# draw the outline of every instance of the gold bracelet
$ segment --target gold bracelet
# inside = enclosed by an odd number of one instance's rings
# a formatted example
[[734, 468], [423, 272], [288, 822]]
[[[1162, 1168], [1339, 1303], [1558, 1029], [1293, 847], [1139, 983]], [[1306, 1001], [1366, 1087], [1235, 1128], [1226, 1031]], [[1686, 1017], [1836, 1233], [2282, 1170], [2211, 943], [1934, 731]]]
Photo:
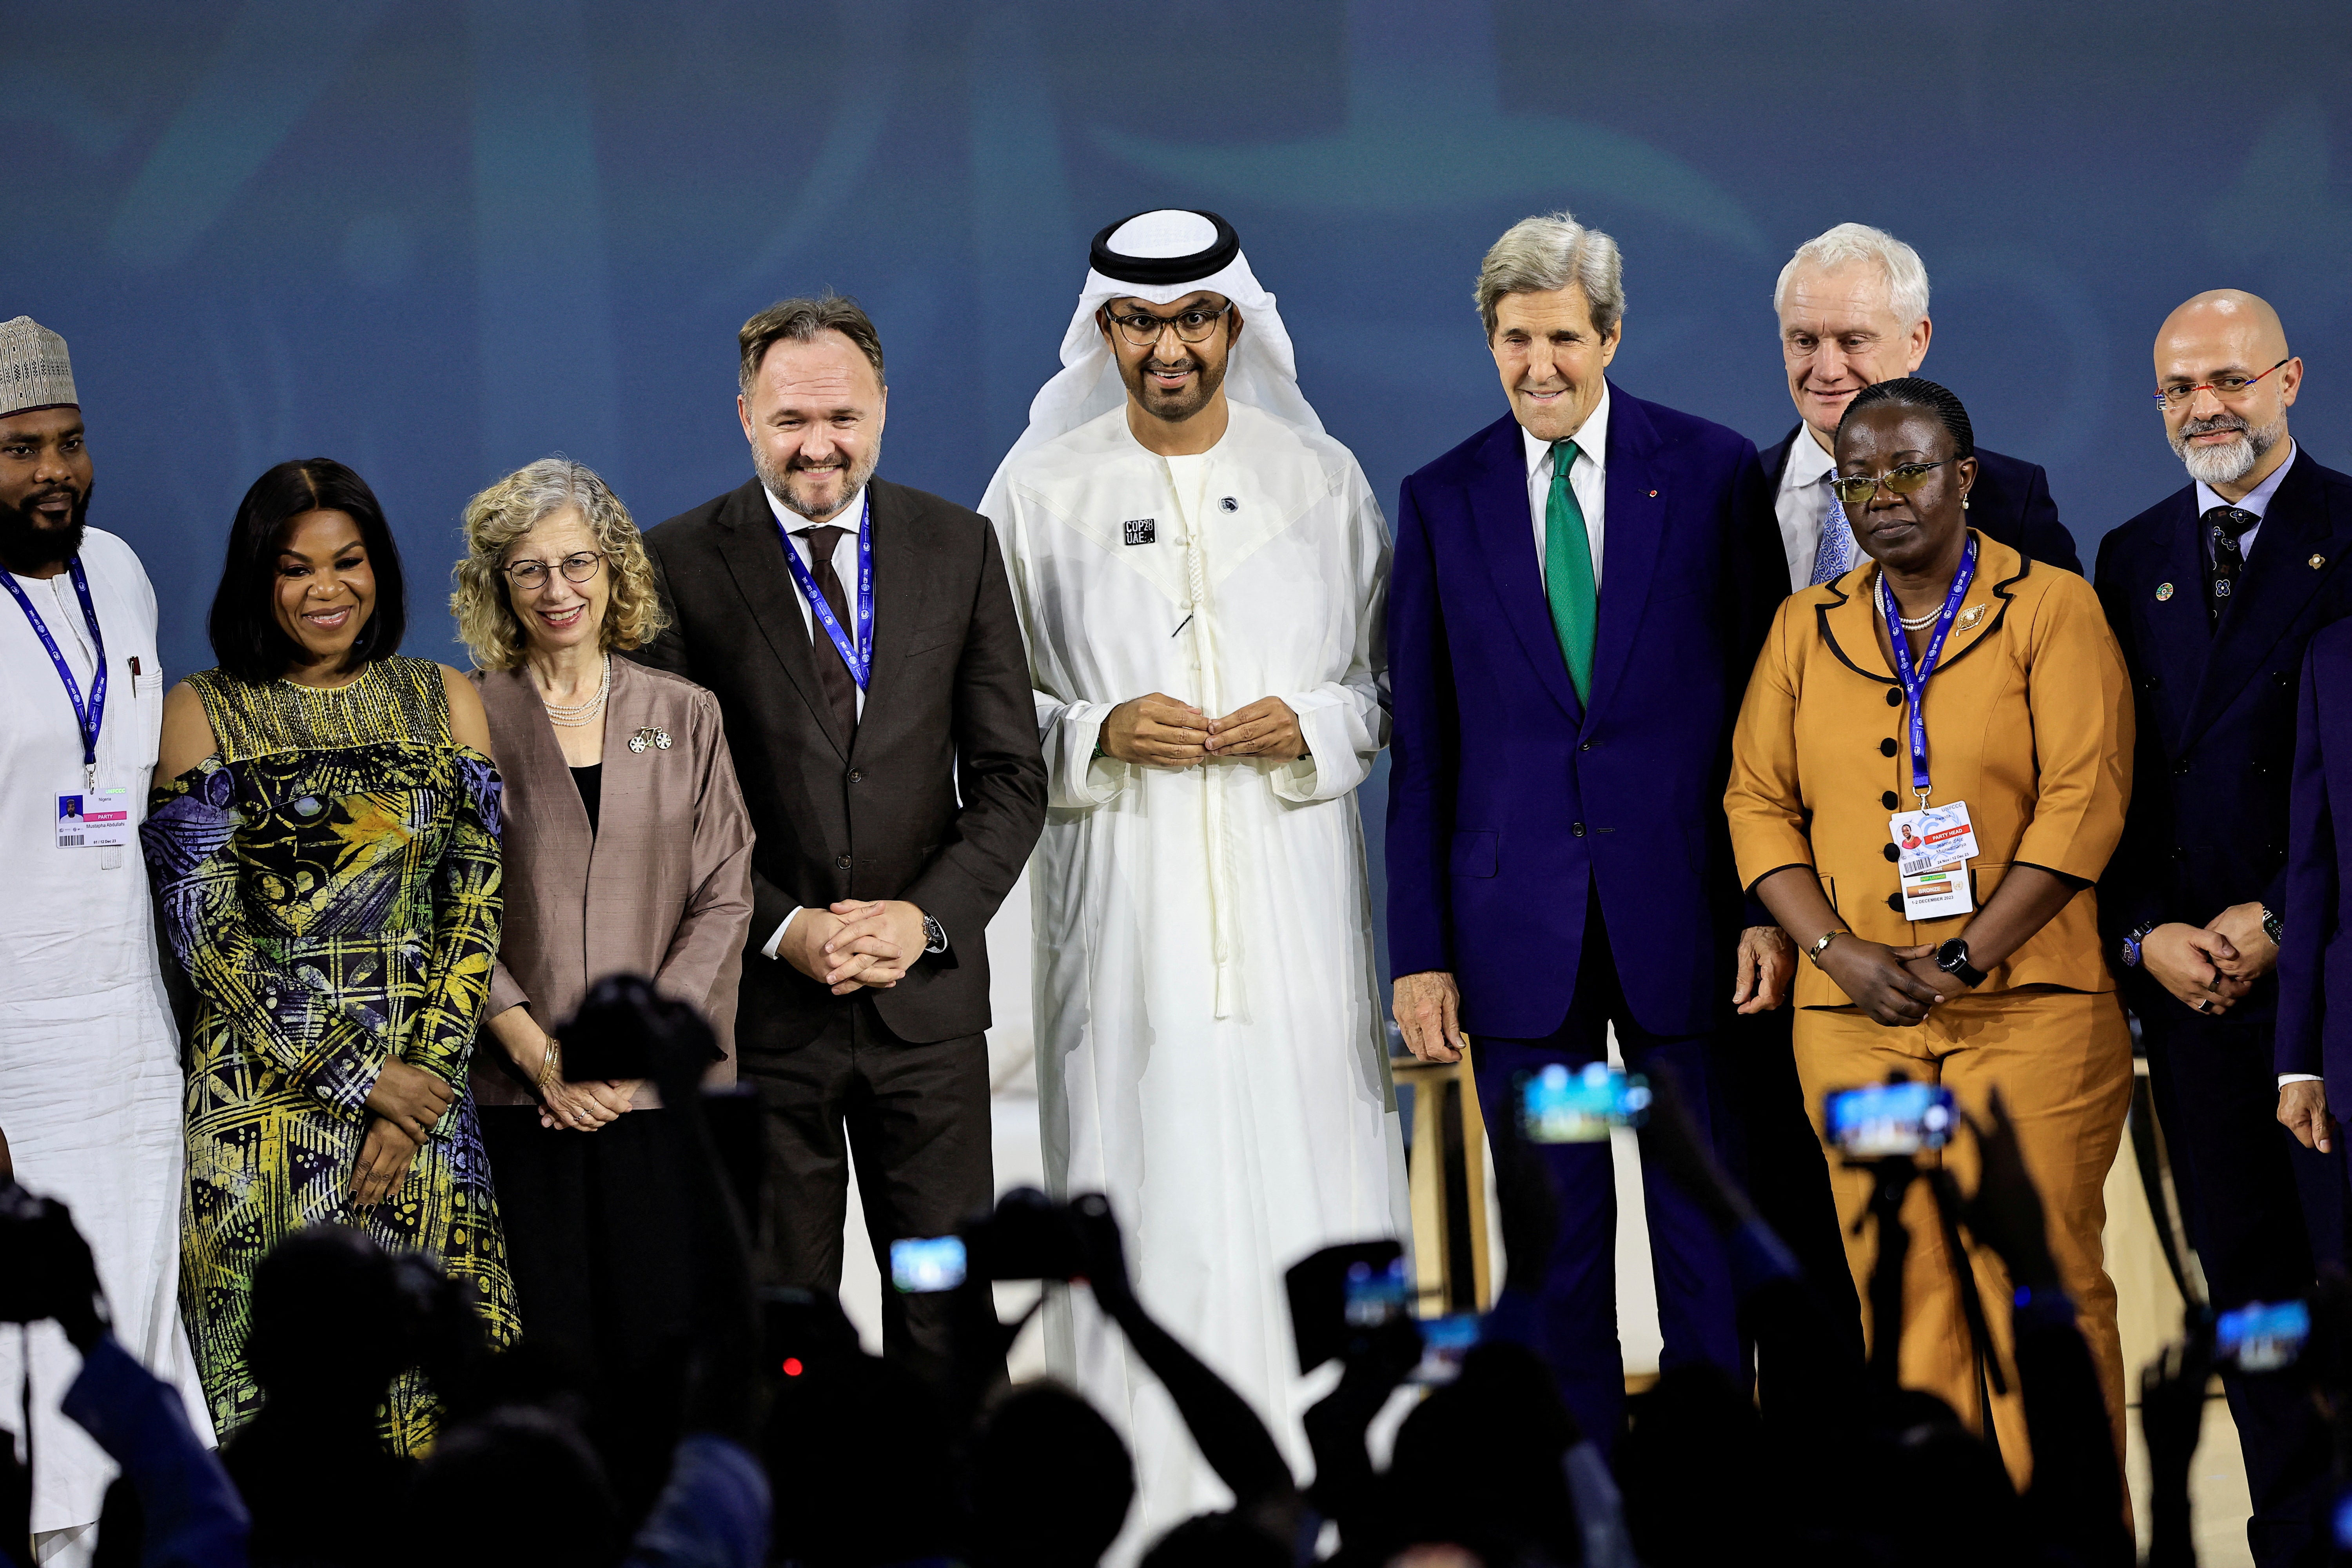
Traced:
[[550, 1035], [546, 1040], [542, 1063], [534, 1079], [534, 1089], [543, 1097], [561, 1073], [562, 1059], [560, 1040]]
[[1821, 955], [1836, 938], [1848, 933], [1845, 928], [1832, 927], [1806, 949], [1807, 955], [1819, 969], [1821, 963]]

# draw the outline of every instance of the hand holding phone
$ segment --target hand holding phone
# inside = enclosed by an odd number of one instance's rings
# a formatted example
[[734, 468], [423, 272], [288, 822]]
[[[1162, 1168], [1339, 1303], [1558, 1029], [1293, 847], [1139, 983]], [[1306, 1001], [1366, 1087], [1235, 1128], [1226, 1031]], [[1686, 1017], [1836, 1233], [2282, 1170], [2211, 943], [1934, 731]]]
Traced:
[[1830, 1142], [1848, 1159], [1863, 1160], [1907, 1157], [1947, 1146], [1958, 1121], [1952, 1092], [1937, 1084], [1897, 1080], [1830, 1093], [1825, 1103], [1825, 1121]]

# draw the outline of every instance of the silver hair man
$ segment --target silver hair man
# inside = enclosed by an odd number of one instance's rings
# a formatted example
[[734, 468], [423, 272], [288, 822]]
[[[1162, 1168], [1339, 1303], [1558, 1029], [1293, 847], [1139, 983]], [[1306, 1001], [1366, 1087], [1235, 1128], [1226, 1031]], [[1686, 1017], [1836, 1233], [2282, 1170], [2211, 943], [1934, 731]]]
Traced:
[[1615, 334], [1624, 311], [1621, 254], [1612, 236], [1580, 224], [1566, 211], [1519, 220], [1494, 243], [1483, 260], [1475, 289], [1475, 302], [1489, 339], [1496, 331], [1496, 301], [1511, 293], [1546, 293], [1575, 285], [1583, 292], [1593, 327], [1604, 337]]

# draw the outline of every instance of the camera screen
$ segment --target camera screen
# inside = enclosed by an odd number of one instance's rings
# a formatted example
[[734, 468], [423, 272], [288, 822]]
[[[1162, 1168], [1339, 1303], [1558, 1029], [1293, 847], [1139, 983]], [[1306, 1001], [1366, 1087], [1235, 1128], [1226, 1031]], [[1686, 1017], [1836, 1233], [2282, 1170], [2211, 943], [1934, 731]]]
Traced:
[[1556, 1062], [1519, 1079], [1521, 1126], [1528, 1142], [1552, 1143], [1605, 1141], [1613, 1126], [1639, 1127], [1645, 1119], [1652, 1095], [1645, 1079], [1596, 1062], [1576, 1070]]
[[1948, 1089], [1923, 1081], [1876, 1084], [1830, 1094], [1826, 1103], [1826, 1121], [1832, 1142], [1845, 1155], [1864, 1159], [1904, 1156], [1945, 1147], [1958, 1121], [1953, 1097]]
[[954, 1289], [963, 1284], [966, 1275], [966, 1253], [963, 1239], [952, 1236], [934, 1238], [908, 1238], [893, 1241], [890, 1250], [892, 1279], [896, 1289], [904, 1293], [930, 1293]]
[[2310, 1332], [2310, 1316], [2306, 1302], [2297, 1300], [2274, 1304], [2256, 1303], [2218, 1316], [2215, 1326], [2215, 1351], [2220, 1360], [2233, 1361], [2242, 1371], [2249, 1373], [2274, 1372], [2292, 1365], [2298, 1358]]
[[1404, 1259], [1400, 1257], [1381, 1268], [1361, 1260], [1349, 1265], [1344, 1289], [1344, 1321], [1350, 1329], [1376, 1329], [1408, 1315], [1408, 1283]]
[[1424, 1351], [1421, 1361], [1409, 1375], [1408, 1382], [1423, 1385], [1440, 1385], [1453, 1382], [1458, 1376], [1465, 1355], [1481, 1341], [1484, 1320], [1476, 1313], [1458, 1313], [1424, 1321], [1421, 1325]]

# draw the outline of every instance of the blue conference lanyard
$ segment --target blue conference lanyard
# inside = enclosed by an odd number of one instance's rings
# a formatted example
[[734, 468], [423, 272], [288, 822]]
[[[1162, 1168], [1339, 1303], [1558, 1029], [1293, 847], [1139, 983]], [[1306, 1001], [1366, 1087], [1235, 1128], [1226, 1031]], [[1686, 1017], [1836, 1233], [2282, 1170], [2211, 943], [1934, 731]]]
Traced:
[[12, 573], [0, 570], [0, 583], [5, 583], [47, 651], [67, 690], [83, 742], [86, 791], [96, 792], [96, 746], [101, 726], [108, 687], [108, 671], [103, 642], [83, 566], [78, 558], [70, 563], [69, 572], [92, 641], [95, 656], [95, 671], [89, 703], [85, 706], [79, 685], [49, 629]]
[[861, 691], [867, 688], [874, 606], [869, 499], [862, 499], [858, 537], [857, 641], [853, 645], [791, 540], [790, 533], [779, 521], [787, 563], [816, 621], [825, 631]]
[[1930, 789], [1924, 709], [1925, 691], [1975, 574], [1978, 543], [1971, 535], [1948, 593], [1932, 635], [1916, 668], [1909, 650], [1899, 607], [1883, 571], [1879, 574], [1878, 594], [1896, 673], [1907, 700], [1913, 786], [1920, 805], [1924, 807]]

